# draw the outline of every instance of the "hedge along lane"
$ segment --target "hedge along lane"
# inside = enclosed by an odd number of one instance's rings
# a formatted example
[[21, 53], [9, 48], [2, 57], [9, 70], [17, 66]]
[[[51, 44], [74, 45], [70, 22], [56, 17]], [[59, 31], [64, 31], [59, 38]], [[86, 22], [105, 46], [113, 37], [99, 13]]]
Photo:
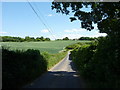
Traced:
[[18, 88], [27, 83], [32, 81], [33, 80], [37, 77], [41, 75], [43, 72], [47, 71], [47, 62], [44, 58], [40, 53], [38, 50], [35, 50], [29, 49], [26, 51], [19, 51], [21, 50], [11, 51], [6, 49], [2, 49], [2, 60], [3, 74], [3, 78], [2, 82], [3, 88]]

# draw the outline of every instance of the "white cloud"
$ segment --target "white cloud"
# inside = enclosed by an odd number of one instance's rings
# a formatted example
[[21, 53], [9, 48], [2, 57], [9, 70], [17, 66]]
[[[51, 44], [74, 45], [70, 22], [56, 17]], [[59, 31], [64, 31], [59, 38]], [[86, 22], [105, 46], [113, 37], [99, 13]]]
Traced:
[[[99, 33], [99, 30], [96, 30], [88, 31], [85, 29], [73, 29], [69, 30], [64, 30], [64, 32], [60, 32], [57, 34], [53, 36], [57, 39], [63, 39], [64, 37], [68, 37], [69, 39], [73, 39], [77, 38], [77, 39], [81, 37], [94, 37], [105, 36], [108, 34], [104, 33]], [[52, 35], [47, 36], [52, 39], [50, 40], [54, 40], [54, 39]]]
[[64, 30], [64, 32], [69, 32], [67, 33], [76, 32], [83, 32], [87, 30], [85, 29], [72, 29], [70, 30]]
[[84, 29], [80, 28], [82, 29], [78, 29], [64, 30], [64, 33], [65, 31], [64, 37], [67, 36], [72, 39], [73, 38], [86, 37], [93, 37], [106, 36], [108, 34], [104, 33], [99, 33], [99, 31], [96, 27], [95, 30], [87, 31], [89, 30]]
[[94, 37], [105, 36], [108, 34], [104, 33], [100, 33], [96, 31], [94, 35], [93, 34]]
[[42, 33], [46, 33], [50, 32], [46, 29], [41, 30]]
[[54, 16], [52, 14], [48, 14], [49, 17]]
[[79, 34], [64, 34], [62, 37], [62, 38], [67, 37], [71, 39], [79, 38], [83, 35]]
[[0, 32], [0, 34], [4, 34], [8, 32]]
[[107, 34], [106, 33], [102, 33], [90, 34], [91, 35], [85, 34], [87, 35], [80, 33], [82, 34], [77, 33], [79, 34], [65, 34], [61, 36], [62, 38], [67, 37], [71, 39], [73, 39], [83, 37], [93, 37], [106, 36]]

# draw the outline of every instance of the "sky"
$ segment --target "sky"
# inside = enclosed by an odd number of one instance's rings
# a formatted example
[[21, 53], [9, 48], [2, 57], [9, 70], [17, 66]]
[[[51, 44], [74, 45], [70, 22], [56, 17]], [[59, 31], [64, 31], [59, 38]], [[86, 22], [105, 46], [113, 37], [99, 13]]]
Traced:
[[[25, 36], [36, 37], [34, 38], [39, 37], [44, 36], [42, 37], [47, 37], [53, 40], [56, 39], [61, 39], [65, 37], [69, 37], [71, 39], [83, 37], [93, 37], [104, 36], [107, 34], [103, 33], [99, 33], [97, 29], [97, 25], [93, 25], [95, 26], [95, 29], [91, 31], [87, 31], [86, 29], [81, 28], [81, 24], [80, 21], [77, 20], [73, 22], [70, 22], [70, 16], [74, 15], [72, 14], [68, 15], [64, 15], [60, 13], [56, 13], [56, 11], [51, 9], [52, 2], [30, 2], [35, 10], [38, 14], [40, 18], [37, 17], [37, 16], [28, 3], [29, 2], [2, 2], [2, 29], [0, 29], [0, 35], [5, 36], [9, 36], [22, 37], [24, 38]], [[89, 9], [84, 8], [81, 10], [90, 11], [90, 7]]]

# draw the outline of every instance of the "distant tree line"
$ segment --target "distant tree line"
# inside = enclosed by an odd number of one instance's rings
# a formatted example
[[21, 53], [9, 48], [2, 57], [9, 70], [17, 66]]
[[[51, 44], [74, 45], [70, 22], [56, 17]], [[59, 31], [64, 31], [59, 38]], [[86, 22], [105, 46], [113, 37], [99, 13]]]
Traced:
[[[34, 41], [32, 42], [37, 41], [50, 41], [50, 38], [44, 38], [43, 36], [34, 38], [35, 37], [31, 37], [27, 36], [24, 38], [19, 37], [5, 36], [0, 36], [1, 39], [2, 37], [2, 41], [5, 42], [24, 42], [25, 41], [29, 42]], [[64, 39], [56, 39], [57, 41], [62, 40], [94, 40], [98, 38], [95, 37], [82, 37], [75, 39], [70, 39], [67, 37], [62, 38]]]
[[98, 38], [95, 37], [81, 37], [77, 40], [94, 40]]
[[66, 37], [62, 39], [57, 39], [58, 41], [61, 40], [94, 40], [98, 38], [96, 37], [82, 37], [75, 39], [70, 39], [67, 37]]
[[35, 41], [50, 41], [50, 38], [44, 38], [43, 36], [35, 38], [33, 37], [26, 36], [25, 38], [17, 37], [5, 36], [1, 36], [0, 38], [2, 38], [2, 41], [5, 42], [21, 42], [28, 41], [26, 42]]

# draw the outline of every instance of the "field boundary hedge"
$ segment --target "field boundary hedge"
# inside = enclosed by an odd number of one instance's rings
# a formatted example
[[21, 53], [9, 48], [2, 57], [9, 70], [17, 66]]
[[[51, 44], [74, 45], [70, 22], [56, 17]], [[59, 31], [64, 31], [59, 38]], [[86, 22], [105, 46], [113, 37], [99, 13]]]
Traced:
[[3, 68], [2, 72], [3, 76], [2, 82], [2, 86], [3, 90], [5, 88], [20, 88], [27, 84], [31, 83], [33, 81], [38, 77], [42, 75], [44, 73], [49, 69], [52, 67], [65, 57], [67, 53], [67, 50], [66, 52], [62, 52], [57, 54], [50, 54], [46, 52], [41, 54], [39, 50], [29, 49], [25, 51], [19, 50], [15, 50], [15, 51], [4, 48], [2, 48], [2, 70]]

